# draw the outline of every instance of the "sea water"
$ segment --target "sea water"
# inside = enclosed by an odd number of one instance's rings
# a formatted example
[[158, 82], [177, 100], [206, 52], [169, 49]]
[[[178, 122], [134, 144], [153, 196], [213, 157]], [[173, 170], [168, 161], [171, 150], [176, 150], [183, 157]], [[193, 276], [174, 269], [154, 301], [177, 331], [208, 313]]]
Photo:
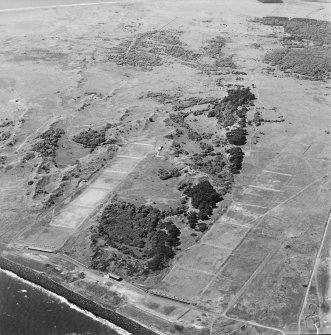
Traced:
[[100, 319], [87, 312], [82, 310], [71, 304], [65, 299], [38, 286], [20, 278], [11, 272], [0, 269], [0, 335], [129, 335], [129, 333], [117, 327], [108, 321]]

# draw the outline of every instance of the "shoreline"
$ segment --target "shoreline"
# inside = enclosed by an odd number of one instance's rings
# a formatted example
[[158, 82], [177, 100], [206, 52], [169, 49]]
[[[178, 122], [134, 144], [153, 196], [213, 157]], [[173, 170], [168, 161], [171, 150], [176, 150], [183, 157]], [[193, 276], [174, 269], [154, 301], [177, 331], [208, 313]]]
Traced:
[[14, 273], [10, 271], [0, 268], [0, 273], [3, 273], [8, 276], [14, 279], [27, 285], [32, 288], [40, 291], [44, 294], [52, 298], [57, 300], [80, 313], [100, 323], [117, 332], [118, 334], [123, 335], [133, 335], [123, 329], [118, 327], [109, 321], [104, 319], [102, 319], [87, 311], [80, 308], [73, 304], [69, 302], [64, 298], [36, 284], [26, 280], [18, 276]]
[[158, 335], [157, 333], [126, 317], [114, 311], [108, 309], [90, 300], [52, 280], [42, 273], [38, 273], [31, 269], [0, 256], [0, 268], [11, 272], [21, 278], [39, 286], [65, 299], [70, 303], [78, 307], [84, 311], [86, 311], [97, 317], [107, 320], [116, 326], [134, 335]]

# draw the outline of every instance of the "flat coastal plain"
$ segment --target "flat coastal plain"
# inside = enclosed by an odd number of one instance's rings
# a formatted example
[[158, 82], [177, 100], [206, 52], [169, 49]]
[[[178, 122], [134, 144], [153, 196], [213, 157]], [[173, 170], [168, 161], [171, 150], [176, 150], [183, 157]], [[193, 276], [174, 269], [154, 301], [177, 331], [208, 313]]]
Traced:
[[[0, 183], [0, 245], [3, 256], [47, 272], [51, 277], [62, 276], [66, 286], [162, 334], [287, 334], [310, 333], [327, 334], [331, 332], [330, 289], [331, 131], [330, 79], [314, 80], [263, 62], [265, 54], [282, 46], [284, 32], [281, 26], [263, 25], [258, 19], [268, 16], [312, 19], [330, 21], [330, 2], [289, 0], [268, 4], [253, 0], [113, 1], [95, 1], [97, 5], [74, 1], [18, 1], [10, 7], [0, 3]], [[92, 255], [90, 227], [97, 224], [102, 209], [113, 200], [130, 201], [138, 205], [156, 205], [163, 209], [178, 206], [181, 195], [173, 178], [161, 183], [156, 172], [170, 163], [184, 170], [187, 158], [173, 155], [173, 142], [169, 140], [170, 128], [166, 121], [171, 113], [184, 112], [195, 132], [212, 132], [223, 138], [226, 129], [215, 129], [217, 121], [206, 116], [211, 104], [225, 98], [228, 88], [249, 87], [256, 97], [247, 115], [250, 120], [256, 112], [267, 122], [247, 127], [247, 142], [241, 147], [245, 155], [240, 173], [235, 175], [231, 189], [218, 205], [205, 233], [195, 232], [183, 224], [181, 228], [181, 247], [166, 268], [149, 281], [128, 280], [118, 283], [104, 278], [101, 271], [88, 269]], [[216, 39], [223, 42], [218, 55], [209, 53], [210, 43]], [[195, 152], [197, 144], [186, 139], [180, 143], [185, 150]], [[83, 136], [94, 135], [94, 143]]]

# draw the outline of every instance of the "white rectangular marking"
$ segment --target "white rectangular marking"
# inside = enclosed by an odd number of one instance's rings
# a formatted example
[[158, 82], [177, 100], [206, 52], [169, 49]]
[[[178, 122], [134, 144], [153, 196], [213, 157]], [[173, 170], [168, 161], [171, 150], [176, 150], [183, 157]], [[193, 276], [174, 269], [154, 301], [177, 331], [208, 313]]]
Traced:
[[236, 203], [239, 205], [246, 206], [255, 207], [269, 209], [270, 207], [261, 206], [252, 204], [240, 203]]
[[131, 144], [141, 145], [154, 147], [154, 145], [152, 144], [144, 143], [134, 142]]
[[269, 173], [282, 175], [291, 177], [293, 175], [284, 173], [274, 171], [266, 170], [261, 170], [264, 172]]
[[251, 187], [260, 189], [265, 190], [277, 192], [283, 192], [283, 191], [275, 189], [264, 187], [263, 186], [249, 185]]
[[232, 248], [222, 246], [218, 246], [210, 244], [211, 243], [206, 243], [202, 242], [201, 245], [204, 245], [212, 247], [219, 249], [229, 250], [231, 251], [234, 249]]
[[227, 224], [236, 226], [243, 227], [248, 229], [250, 228], [249, 226], [237, 223], [229, 222], [218, 222], [216, 223], [223, 224]]
[[138, 160], [142, 160], [144, 157], [131, 156], [125, 155], [119, 155], [116, 157], [123, 158], [129, 158]]
[[112, 170], [106, 169], [103, 171], [117, 173], [123, 174], [127, 174], [129, 173], [124, 171]]

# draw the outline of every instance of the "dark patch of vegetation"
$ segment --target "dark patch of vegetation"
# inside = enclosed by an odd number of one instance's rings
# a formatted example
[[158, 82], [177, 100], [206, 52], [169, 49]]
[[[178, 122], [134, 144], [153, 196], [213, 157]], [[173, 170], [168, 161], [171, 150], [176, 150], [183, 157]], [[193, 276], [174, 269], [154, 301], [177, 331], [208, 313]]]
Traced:
[[287, 70], [291, 70], [292, 72], [297, 73], [310, 78], [319, 79], [325, 79], [330, 77], [331, 67], [331, 48], [315, 47], [310, 48], [296, 49], [287, 48], [281, 49], [277, 49], [270, 52], [265, 55], [264, 61], [274, 66], [278, 66], [283, 71]]
[[327, 21], [318, 20], [314, 19], [302, 18], [293, 18], [287, 22], [284, 26], [285, 32], [290, 34], [296, 39], [304, 39], [313, 41], [321, 43], [330, 44], [331, 42], [331, 23]]
[[[148, 92], [146, 96], [144, 97], [155, 99], [156, 101], [165, 105], [166, 104], [171, 104], [175, 101], [177, 101], [179, 97], [175, 95], [171, 95], [167, 93], [157, 92]], [[140, 97], [143, 98], [144, 96]]]
[[285, 25], [289, 20], [289, 18], [287, 17], [269, 16], [258, 19], [257, 20], [257, 21], [265, 25], [276, 26], [285, 26]]
[[206, 153], [210, 153], [210, 152], [214, 151], [214, 150], [213, 146], [205, 142], [200, 141], [202, 142], [198, 143], [200, 144], [200, 148]]
[[184, 154], [188, 154], [189, 153], [182, 148], [180, 143], [174, 140], [172, 143], [171, 148], [173, 149], [173, 153], [175, 157], [179, 157], [179, 156]]
[[189, 127], [187, 123], [186, 124], [185, 119], [190, 113], [188, 112], [181, 112], [177, 113], [172, 113], [169, 115], [169, 119], [174, 123], [177, 124], [182, 127], [187, 128]]
[[193, 141], [198, 142], [202, 140], [202, 136], [197, 132], [192, 130], [193, 129], [189, 129], [188, 132], [188, 138]]
[[161, 168], [158, 171], [158, 176], [159, 176], [161, 180], [166, 180], [174, 177], [178, 177], [180, 176], [180, 172], [179, 169], [176, 168], [169, 170]]
[[223, 52], [223, 48], [226, 44], [226, 39], [220, 36], [218, 36], [208, 41], [208, 44], [205, 50], [210, 56], [214, 58], [218, 58]]
[[0, 135], [0, 142], [3, 141], [5, 141], [10, 138], [11, 134], [9, 131], [4, 131], [6, 132], [1, 132]]
[[[282, 71], [290, 71], [301, 75], [310, 79], [314, 79], [321, 80], [330, 78], [331, 68], [331, 49], [329, 45], [331, 44], [331, 23], [327, 21], [321, 21], [313, 19], [301, 18], [294, 18], [290, 20], [286, 18], [272, 17], [266, 17], [259, 20], [262, 24], [284, 26], [284, 32], [290, 35], [283, 38], [283, 44], [287, 45], [287, 48], [273, 50], [265, 55], [264, 61], [274, 66], [278, 66]], [[307, 41], [313, 42], [314, 46], [307, 46]]]
[[216, 204], [222, 200], [222, 198], [220, 195], [207, 180], [203, 180], [196, 185], [192, 187], [187, 187], [183, 193], [191, 198], [192, 206], [208, 216], [212, 214], [213, 209], [216, 208]]
[[190, 227], [194, 229], [195, 228], [197, 223], [198, 223], [199, 216], [197, 212], [193, 211], [191, 211], [187, 213], [187, 217], [188, 223], [190, 226]]
[[65, 133], [63, 129], [54, 127], [52, 126], [51, 128], [39, 136], [40, 141], [39, 141], [34, 145], [32, 149], [36, 152], [40, 153], [42, 157], [49, 157], [53, 159], [55, 158], [57, 147], [58, 149], [58, 144], [59, 140], [64, 133]]
[[328, 300], [327, 302], [324, 298], [323, 301], [321, 305], [321, 309], [324, 314], [325, 312], [325, 314], [329, 312], [330, 308], [329, 303], [328, 305]]
[[246, 144], [247, 140], [246, 139], [247, 131], [243, 128], [239, 127], [241, 128], [236, 128], [226, 133], [226, 136], [230, 144], [237, 145], [242, 145]]
[[[228, 90], [227, 96], [223, 98], [220, 102], [214, 105], [213, 109], [209, 112], [208, 116], [217, 118], [219, 123], [224, 127], [228, 127], [234, 125], [240, 117], [242, 123], [245, 123], [248, 107], [252, 102], [255, 98], [255, 95], [251, 92], [249, 87], [245, 88], [240, 88]], [[245, 125], [242, 125], [243, 128]]]
[[34, 152], [27, 152], [23, 158], [22, 159], [23, 162], [26, 162], [27, 161], [35, 158], [35, 156]]
[[234, 63], [231, 54], [230, 56], [226, 56], [223, 52], [222, 50], [226, 43], [226, 40], [222, 37], [218, 36], [208, 41], [208, 43], [204, 50], [211, 58], [215, 59], [215, 66], [216, 68], [223, 67], [235, 68], [236, 67]]
[[118, 46], [111, 49], [111, 53], [109, 56], [109, 60], [114, 62], [118, 65], [123, 66], [131, 66], [137, 68], [141, 70], [147, 71], [151, 70], [154, 66], [161, 66], [163, 63], [162, 58], [158, 55], [148, 52], [142, 48], [139, 44], [144, 39], [147, 34], [140, 34], [134, 43], [130, 40], [122, 41]]
[[277, 26], [283, 26], [285, 33], [291, 34], [290, 39], [298, 41], [307, 40], [312, 41], [319, 44], [331, 44], [331, 23], [327, 21], [313, 19], [303, 18], [294, 18], [290, 19], [286, 17], [267, 16], [256, 20], [259, 22], [266, 25]]
[[112, 145], [114, 141], [109, 142], [106, 138], [106, 132], [109, 128], [109, 126], [107, 126], [98, 131], [90, 128], [86, 131], [83, 131], [77, 135], [73, 136], [73, 141], [82, 144], [86, 148], [97, 148], [95, 147], [108, 143], [112, 143]]
[[[165, 220], [166, 213], [162, 212], [158, 209], [151, 206], [142, 206], [137, 208], [134, 204], [123, 202], [117, 202], [109, 205], [105, 208], [99, 220], [99, 224], [93, 228], [93, 233], [91, 237], [91, 246], [94, 253], [92, 257], [91, 267], [105, 271], [115, 259], [105, 257], [104, 248], [99, 241], [103, 241], [104, 246], [110, 246], [129, 256], [137, 261], [142, 261], [149, 270], [153, 271], [160, 270], [167, 266], [170, 259], [174, 257], [176, 248], [180, 245], [180, 230], [171, 222]], [[126, 265], [130, 267], [133, 265]]]
[[264, 3], [283, 3], [283, 0], [258, 0], [259, 2]]
[[261, 113], [258, 111], [257, 110], [254, 114], [254, 116], [252, 122], [255, 123], [256, 126], [260, 126], [261, 124], [264, 120], [261, 116]]
[[222, 102], [230, 103], [233, 108], [245, 105], [256, 98], [254, 94], [251, 92], [249, 87], [243, 88], [238, 87], [240, 88], [234, 89], [232, 89], [228, 90], [227, 95], [225, 98], [223, 98]]
[[4, 122], [0, 124], [0, 127], [6, 127], [13, 126], [14, 125], [14, 121], [10, 121], [6, 120], [4, 121], [2, 121]]
[[148, 71], [157, 66], [161, 66], [169, 56], [185, 62], [194, 62], [200, 55], [189, 49], [187, 45], [180, 40], [179, 36], [183, 32], [174, 30], [156, 30], [145, 33], [138, 34], [134, 41], [130, 40], [123, 41], [117, 46], [111, 49], [111, 54], [108, 59], [119, 65], [126, 65], [133, 66], [142, 70]]
[[190, 50], [187, 49], [180, 45], [170, 45], [172, 46], [167, 46], [164, 50], [167, 55], [184, 61], [194, 61], [196, 60], [201, 56], [197, 53], [195, 53]]
[[206, 173], [210, 175], [220, 176], [226, 164], [225, 164], [223, 156], [221, 154], [210, 157], [206, 157], [201, 154], [197, 154], [191, 157], [193, 163], [192, 166], [194, 169]]
[[231, 148], [226, 151], [229, 155], [229, 161], [231, 164], [230, 169], [233, 174], [238, 174], [242, 168], [242, 164], [244, 156], [244, 154], [241, 148], [239, 147], [234, 147], [232, 148]]

